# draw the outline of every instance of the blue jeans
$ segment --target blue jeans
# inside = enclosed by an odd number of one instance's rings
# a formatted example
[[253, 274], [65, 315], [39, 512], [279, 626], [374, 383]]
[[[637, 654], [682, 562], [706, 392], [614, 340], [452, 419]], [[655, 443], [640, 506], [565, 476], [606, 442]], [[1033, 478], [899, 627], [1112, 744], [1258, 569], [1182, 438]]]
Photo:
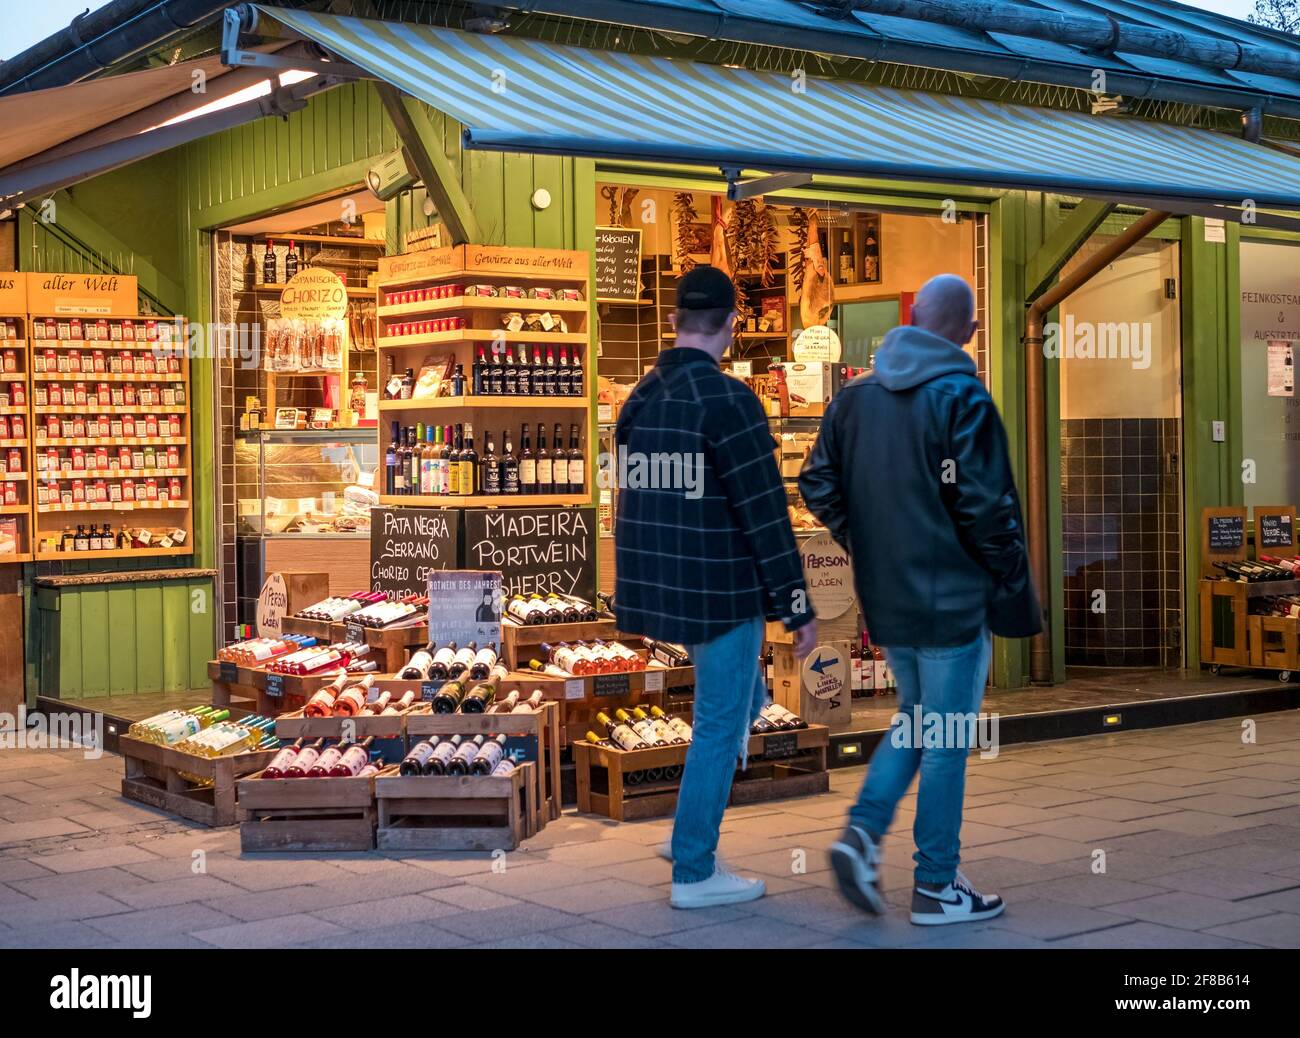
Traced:
[[960, 835], [967, 754], [974, 744], [972, 739], [939, 740], [943, 745], [931, 746], [918, 741], [925, 728], [916, 731], [914, 709], [919, 703], [923, 720], [938, 715], [944, 719], [943, 732], [973, 733], [974, 724], [948, 725], [951, 715], [976, 715], [980, 709], [990, 661], [990, 641], [987, 630], [966, 645], [946, 648], [897, 647], [884, 649], [898, 686], [898, 712], [908, 716], [896, 720], [874, 751], [858, 801], [850, 811], [850, 821], [879, 839], [888, 831], [898, 802], [920, 769], [920, 777], [914, 833], [916, 882], [943, 884], [953, 881], [960, 861]]
[[713, 876], [720, 826], [737, 765], [747, 746], [750, 727], [766, 703], [767, 695], [758, 659], [764, 633], [764, 620], [755, 617], [710, 642], [687, 647], [696, 671], [692, 742], [689, 746], [676, 809], [672, 842], [674, 883], [701, 882]]

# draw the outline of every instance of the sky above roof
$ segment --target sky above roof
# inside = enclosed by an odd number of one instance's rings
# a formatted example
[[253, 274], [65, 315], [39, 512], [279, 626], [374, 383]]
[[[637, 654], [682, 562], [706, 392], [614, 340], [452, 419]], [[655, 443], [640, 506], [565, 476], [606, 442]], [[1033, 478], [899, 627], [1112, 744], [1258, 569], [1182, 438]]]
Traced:
[[[64, 28], [86, 8], [103, 6], [96, 0], [40, 0], [39, 3], [14, 4], [5, 15], [5, 31], [0, 40], [0, 59], [7, 59]], [[1254, 0], [1182, 0], [1190, 5], [1244, 20], [1254, 7]]]

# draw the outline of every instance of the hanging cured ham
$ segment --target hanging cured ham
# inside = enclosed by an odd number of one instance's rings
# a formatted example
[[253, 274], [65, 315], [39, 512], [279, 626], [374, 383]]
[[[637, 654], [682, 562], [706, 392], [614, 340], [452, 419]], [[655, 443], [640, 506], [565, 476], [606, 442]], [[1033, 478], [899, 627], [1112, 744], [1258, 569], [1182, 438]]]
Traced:
[[734, 280], [733, 268], [727, 244], [723, 211], [722, 198], [714, 195], [711, 200], [712, 204], [712, 233], [710, 255], [710, 264], [720, 270]]
[[800, 309], [802, 323], [805, 328], [826, 324], [833, 309], [833, 288], [820, 243], [818, 218], [815, 210], [809, 210], [807, 225], [807, 243], [803, 259], [804, 265]]

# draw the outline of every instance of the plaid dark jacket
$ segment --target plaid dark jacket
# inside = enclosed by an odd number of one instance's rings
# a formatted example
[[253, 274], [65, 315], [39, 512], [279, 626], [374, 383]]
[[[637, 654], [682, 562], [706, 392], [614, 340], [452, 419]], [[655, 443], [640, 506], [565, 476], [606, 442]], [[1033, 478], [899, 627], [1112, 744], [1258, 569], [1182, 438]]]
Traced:
[[[616, 459], [619, 466], [615, 607], [620, 629], [690, 646], [710, 641], [754, 618], [779, 619], [791, 631], [814, 619], [787, 510], [787, 499], [773, 453], [775, 445], [758, 398], [740, 381], [722, 373], [713, 358], [694, 348], [663, 350], [654, 369], [642, 379], [623, 408], [616, 430]], [[690, 490], [663, 476], [680, 472], [690, 477]]]

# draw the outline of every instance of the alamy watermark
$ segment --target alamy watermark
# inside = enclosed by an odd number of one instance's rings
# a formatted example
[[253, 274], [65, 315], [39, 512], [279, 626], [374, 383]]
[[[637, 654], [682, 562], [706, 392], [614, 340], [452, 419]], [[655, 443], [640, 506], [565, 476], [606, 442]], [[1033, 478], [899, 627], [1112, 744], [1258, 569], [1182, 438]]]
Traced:
[[28, 715], [25, 706], [19, 706], [17, 715], [0, 711], [0, 750], [27, 749], [56, 749], [74, 745], [82, 747], [84, 759], [97, 760], [104, 755], [104, 717], [103, 713], [66, 712], [40, 712]]
[[1128, 360], [1134, 370], [1144, 370], [1150, 367], [1152, 360], [1152, 327], [1150, 322], [1102, 322], [1076, 321], [1072, 314], [1067, 314], [1064, 323], [1051, 322], [1044, 326], [1043, 353], [1047, 359], [1065, 359]]
[[998, 757], [1000, 746], [1000, 714], [926, 710], [919, 703], [908, 711], [899, 710], [891, 716], [889, 737], [893, 746], [899, 749], [947, 749], [978, 750], [982, 760]]
[[649, 454], [630, 450], [625, 445], [619, 446], [616, 453], [602, 452], [596, 459], [596, 477], [599, 488], [603, 490], [611, 489], [616, 486], [620, 489], [682, 490], [685, 499], [694, 500], [702, 498], [705, 460], [701, 453], [679, 452], [653, 452]]

